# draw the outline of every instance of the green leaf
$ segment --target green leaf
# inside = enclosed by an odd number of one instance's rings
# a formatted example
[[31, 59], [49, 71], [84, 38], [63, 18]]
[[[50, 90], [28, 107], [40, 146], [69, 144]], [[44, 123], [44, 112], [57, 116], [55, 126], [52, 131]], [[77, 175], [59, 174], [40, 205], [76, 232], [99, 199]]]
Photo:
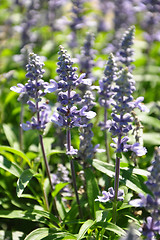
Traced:
[[123, 235], [123, 236], [127, 234], [126, 233], [123, 229], [116, 225], [110, 222], [98, 222], [94, 225], [96, 225], [96, 227], [100, 227], [115, 233], [120, 236]]
[[155, 132], [150, 132], [148, 133], [143, 133], [143, 139], [145, 144], [151, 145], [154, 146], [152, 145], [159, 146], [160, 144], [160, 134]]
[[61, 219], [63, 220], [65, 218], [66, 214], [66, 210], [60, 197], [61, 196], [58, 196], [55, 198], [57, 210]]
[[[54, 215], [49, 213], [49, 212], [41, 210], [37, 210], [31, 209], [29, 210], [24, 211], [20, 210], [0, 210], [0, 218], [15, 219], [22, 219], [32, 221], [38, 222], [49, 225], [51, 224], [54, 225], [56, 222], [56, 225], [59, 225], [59, 221]], [[57, 228], [57, 226], [53, 226], [55, 227]]]
[[22, 172], [22, 170], [19, 166], [3, 157], [4, 156], [0, 156], [0, 168], [1, 168], [9, 172], [13, 175], [17, 177], [21, 177], [20, 176]]
[[19, 197], [21, 197], [21, 195], [23, 192], [25, 188], [29, 182], [35, 174], [31, 169], [26, 169], [28, 170], [24, 170], [21, 175], [17, 182], [17, 186], [16, 190], [18, 198]]
[[28, 235], [26, 237], [24, 240], [38, 240], [42, 239], [47, 236], [48, 236], [49, 232], [49, 229], [47, 228], [39, 228], [33, 231]]
[[19, 149], [19, 144], [17, 140], [17, 138], [12, 129], [10, 125], [6, 124], [3, 124], [3, 129], [6, 137], [11, 147], [13, 147], [15, 149]]
[[22, 152], [18, 150], [16, 150], [13, 148], [6, 146], [0, 146], [0, 152], [3, 156], [3, 151], [9, 152], [14, 154], [22, 158], [27, 162], [30, 167], [31, 163], [30, 165], [30, 159]]
[[92, 163], [93, 167], [94, 167], [101, 172], [105, 173], [107, 175], [112, 178], [115, 176], [115, 172], [114, 167], [112, 164], [109, 164], [99, 160], [95, 159], [94, 158]]
[[150, 193], [150, 192], [147, 187], [145, 183], [144, 185], [144, 178], [142, 176], [136, 175], [132, 173], [132, 169], [128, 169], [130, 170], [121, 170], [121, 175], [123, 179], [121, 181], [123, 184], [124, 185], [136, 192], [139, 193]]
[[56, 233], [50, 234], [46, 237], [45, 237], [41, 240], [49, 240], [53, 239], [64, 240], [69, 240], [76, 239], [77, 240], [76, 236], [73, 235], [69, 233], [65, 232], [58, 232]]
[[151, 128], [151, 126], [157, 129], [159, 129], [160, 127], [160, 120], [154, 117], [149, 116], [146, 114], [141, 114], [143, 113], [139, 114], [138, 116], [142, 123], [144, 123], [150, 126]]
[[55, 189], [52, 193], [52, 197], [54, 198], [61, 190], [62, 189], [67, 185], [70, 183], [60, 183], [56, 185], [55, 188]]
[[98, 210], [99, 203], [97, 202], [95, 202], [95, 200], [97, 197], [99, 193], [99, 190], [97, 182], [93, 172], [91, 169], [87, 168], [86, 170], [85, 168], [86, 189], [87, 188], [88, 203], [90, 208], [91, 216], [94, 217], [95, 217], [95, 213], [97, 209]]
[[26, 237], [24, 240], [44, 240], [61, 239], [65, 240], [74, 239], [78, 239], [75, 236], [69, 233], [65, 232], [55, 232], [55, 229], [43, 228], [39, 228], [33, 231], [28, 235]]
[[65, 154], [67, 152], [63, 150], [51, 150], [49, 154], [46, 156], [50, 156], [56, 154]]
[[[138, 193], [149, 193], [149, 191], [144, 182], [147, 179], [141, 175], [142, 173], [145, 177], [147, 174], [147, 172], [140, 169], [136, 169], [132, 167], [130, 168], [120, 168], [120, 177], [119, 175], [120, 183], [125, 186], [126, 186], [131, 189]], [[110, 177], [114, 177], [115, 176], [114, 169], [115, 167], [111, 164], [106, 163], [102, 161], [95, 159], [93, 159], [93, 166], [98, 170], [106, 174]]]
[[89, 219], [89, 220], [86, 221], [81, 227], [78, 234], [77, 240], [78, 240], [82, 239], [85, 235], [85, 234], [88, 230], [89, 229], [95, 224], [95, 221]]

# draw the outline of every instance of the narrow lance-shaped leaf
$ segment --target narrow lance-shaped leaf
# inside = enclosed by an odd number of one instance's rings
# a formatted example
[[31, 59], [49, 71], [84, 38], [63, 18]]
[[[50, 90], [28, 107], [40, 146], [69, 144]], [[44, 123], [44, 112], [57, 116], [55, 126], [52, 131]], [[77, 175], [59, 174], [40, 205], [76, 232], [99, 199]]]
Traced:
[[28, 170], [24, 170], [21, 175], [17, 182], [17, 186], [16, 190], [18, 198], [19, 197], [21, 197], [21, 195], [23, 192], [25, 188], [29, 182], [35, 174], [31, 169], [26, 169]]
[[95, 221], [94, 221], [90, 219], [86, 221], [81, 227], [79, 231], [79, 233], [77, 239], [78, 240], [82, 239], [85, 235], [85, 234], [88, 230], [89, 229], [94, 225]]
[[21, 177], [20, 176], [22, 172], [22, 169], [16, 164], [8, 160], [2, 156], [0, 156], [0, 168], [1, 168], [9, 172], [13, 175], [17, 177]]
[[92, 218], [93, 217], [95, 217], [95, 211], [98, 210], [98, 202], [95, 202], [95, 200], [97, 197], [99, 193], [99, 190], [97, 182], [95, 177], [91, 169], [87, 168], [86, 170], [85, 168], [85, 174], [86, 184], [87, 190], [88, 202], [90, 209]]

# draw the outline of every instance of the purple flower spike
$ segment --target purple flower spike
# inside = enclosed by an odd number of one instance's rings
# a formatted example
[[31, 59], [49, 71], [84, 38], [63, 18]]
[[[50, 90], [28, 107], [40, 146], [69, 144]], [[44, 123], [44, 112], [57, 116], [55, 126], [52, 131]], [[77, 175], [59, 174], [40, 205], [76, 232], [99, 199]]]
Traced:
[[42, 79], [44, 72], [45, 72], [43, 68], [44, 64], [45, 63], [41, 62], [40, 57], [33, 53], [29, 53], [29, 63], [26, 65], [27, 71], [26, 77], [29, 78], [29, 79], [25, 85], [21, 84], [17, 84], [17, 86], [11, 87], [11, 90], [21, 94], [20, 95], [18, 99], [18, 100], [29, 105], [29, 109], [34, 113], [36, 114], [36, 117], [33, 117], [29, 123], [29, 121], [25, 124], [21, 124], [22, 128], [26, 131], [32, 129], [36, 129], [42, 131], [44, 130], [48, 121], [48, 116], [50, 109], [49, 109], [47, 104], [43, 103], [39, 103], [42, 101], [42, 96], [43, 98], [46, 94], [46, 93], [55, 91], [57, 88], [57, 84], [54, 80], [50, 80], [50, 85], [48, 82], [44, 82]]
[[[71, 134], [70, 130], [74, 127], [78, 127], [87, 126], [87, 120], [85, 119], [90, 119], [94, 117], [96, 114], [90, 110], [89, 105], [88, 107], [87, 102], [82, 109], [79, 110], [76, 105], [77, 103], [81, 103], [82, 101], [81, 97], [74, 91], [73, 90], [80, 84], [86, 83], [84, 78], [86, 74], [81, 74], [79, 78], [77, 74], [76, 73], [77, 68], [73, 67], [73, 62], [65, 49], [61, 46], [60, 47], [58, 60], [60, 61], [57, 63], [58, 67], [57, 72], [59, 76], [58, 87], [59, 92], [58, 95], [58, 101], [60, 105], [57, 109], [58, 113], [54, 113], [52, 117], [51, 116], [51, 121], [55, 123], [61, 127], [65, 127], [67, 131], [68, 136], [67, 138], [67, 142], [70, 142], [70, 138]], [[70, 144], [66, 146], [68, 147], [67, 151], [67, 154], [76, 154], [77, 150], [71, 148]]]

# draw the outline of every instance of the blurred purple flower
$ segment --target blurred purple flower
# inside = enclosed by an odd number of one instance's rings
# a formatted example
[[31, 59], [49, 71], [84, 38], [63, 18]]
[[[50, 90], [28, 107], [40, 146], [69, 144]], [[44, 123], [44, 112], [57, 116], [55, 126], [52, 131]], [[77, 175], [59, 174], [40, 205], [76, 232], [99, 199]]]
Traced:
[[[95, 201], [103, 202], [114, 201], [115, 196], [115, 192], [113, 188], [114, 187], [110, 187], [108, 190], [108, 192], [106, 191], [102, 191], [103, 196], [98, 196], [98, 199], [95, 199]], [[118, 189], [118, 193], [117, 200], [119, 201], [123, 201], [124, 199], [124, 191], [120, 189], [119, 191]]]

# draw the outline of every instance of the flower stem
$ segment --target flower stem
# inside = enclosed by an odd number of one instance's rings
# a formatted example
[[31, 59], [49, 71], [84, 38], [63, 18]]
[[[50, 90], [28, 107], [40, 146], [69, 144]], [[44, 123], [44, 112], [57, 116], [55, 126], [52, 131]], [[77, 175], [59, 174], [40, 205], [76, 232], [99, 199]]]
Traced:
[[[74, 189], [75, 195], [76, 195], [76, 199], [79, 211], [79, 215], [81, 219], [82, 217], [82, 211], [80, 206], [80, 202], [78, 194], [77, 186], [76, 182], [76, 178], [74, 165], [74, 161], [71, 157], [70, 162], [70, 164], [72, 177], [72, 181]], [[69, 128], [67, 130], [67, 151], [70, 151], [71, 149], [71, 132]]]
[[[23, 151], [23, 129], [24, 128], [20, 127], [20, 133], [19, 131], [20, 137], [20, 150]], [[20, 123], [22, 126], [23, 120], [24, 110], [24, 106], [22, 102], [21, 106], [20, 119]]]
[[49, 166], [45, 152], [44, 148], [43, 139], [41, 134], [39, 134], [39, 139], [41, 147], [43, 157], [46, 169], [47, 174], [51, 188], [52, 192], [54, 190], [53, 185], [51, 179], [50, 170]]
[[113, 205], [113, 215], [112, 220], [113, 218], [113, 223], [116, 223], [116, 219], [117, 203], [117, 198], [118, 194], [119, 182], [120, 166], [120, 157], [116, 157], [116, 161], [115, 172], [115, 180], [114, 187], [115, 195]]
[[[110, 155], [109, 151], [108, 138], [108, 134], [106, 128], [104, 131], [105, 145], [106, 150], [107, 162], [108, 164], [110, 161]], [[107, 119], [107, 109], [105, 106], [104, 113], [104, 122], [106, 125]], [[105, 104], [107, 102], [105, 99]]]

